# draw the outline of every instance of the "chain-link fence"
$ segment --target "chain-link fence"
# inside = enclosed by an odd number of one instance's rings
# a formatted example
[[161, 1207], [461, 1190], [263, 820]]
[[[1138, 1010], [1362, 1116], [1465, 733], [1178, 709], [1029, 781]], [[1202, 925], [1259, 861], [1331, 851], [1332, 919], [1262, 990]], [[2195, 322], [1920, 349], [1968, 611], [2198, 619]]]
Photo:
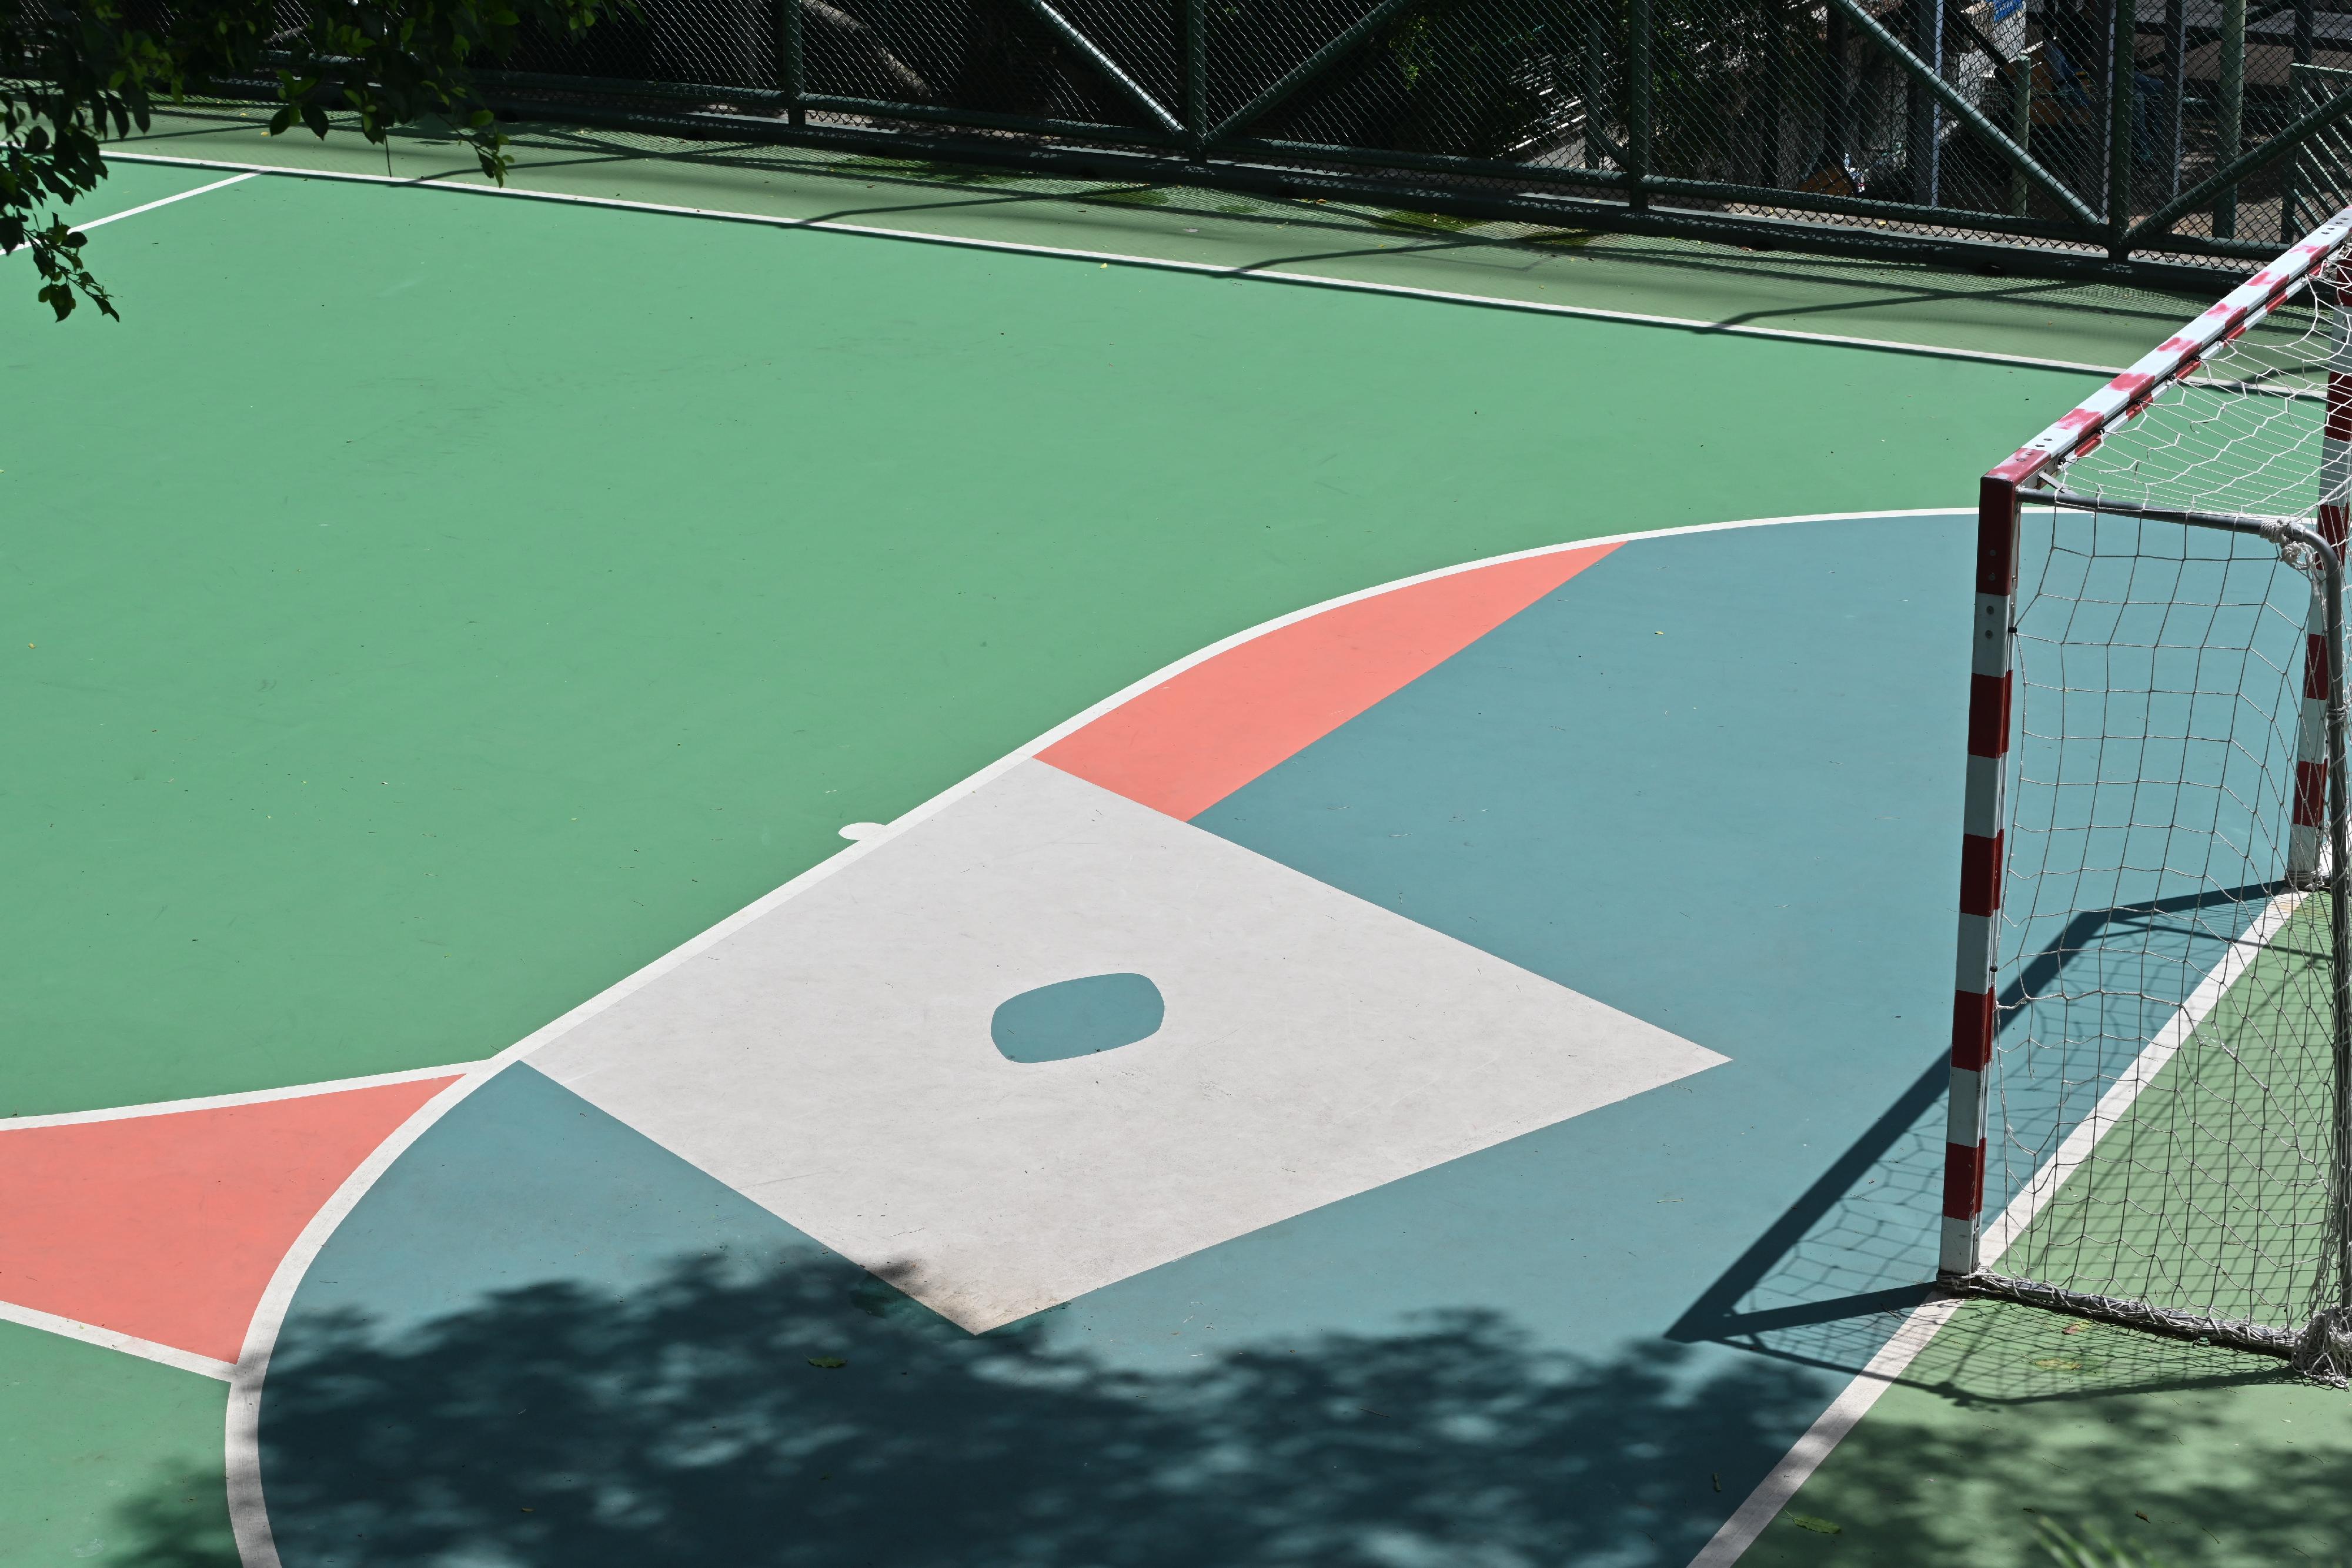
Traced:
[[1279, 192], [1357, 193], [1437, 213], [1944, 259], [2003, 270], [2214, 267], [2262, 257], [2352, 196], [2352, 0], [642, 0], [639, 15], [602, 22], [581, 41], [532, 40], [484, 83], [494, 104], [520, 116], [906, 151], [906, 154]]

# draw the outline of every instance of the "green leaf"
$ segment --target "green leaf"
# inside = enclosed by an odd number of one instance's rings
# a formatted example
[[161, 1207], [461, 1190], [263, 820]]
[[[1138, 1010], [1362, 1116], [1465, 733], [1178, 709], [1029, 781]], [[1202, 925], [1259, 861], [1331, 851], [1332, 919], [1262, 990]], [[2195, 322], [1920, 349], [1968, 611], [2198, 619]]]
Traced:
[[840, 1369], [847, 1364], [845, 1359], [835, 1356], [823, 1356], [808, 1358], [808, 1364], [816, 1368], [827, 1370]]
[[1801, 1514], [1791, 1514], [1788, 1516], [1790, 1522], [1799, 1528], [1827, 1535], [1843, 1534], [1843, 1526], [1817, 1517]]

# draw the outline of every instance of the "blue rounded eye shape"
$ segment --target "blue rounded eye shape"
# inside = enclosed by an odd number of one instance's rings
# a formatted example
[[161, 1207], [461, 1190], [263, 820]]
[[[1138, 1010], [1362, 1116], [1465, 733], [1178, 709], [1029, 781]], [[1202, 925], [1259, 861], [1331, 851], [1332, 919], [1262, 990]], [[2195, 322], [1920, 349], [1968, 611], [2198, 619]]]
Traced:
[[1068, 980], [1023, 992], [1000, 1005], [992, 1018], [991, 1033], [996, 1047], [1006, 1059], [1022, 1063], [1051, 1062], [1099, 1052], [1144, 1040], [1160, 1029], [1166, 1010], [1161, 992], [1148, 977], [1135, 973], [1109, 973]]

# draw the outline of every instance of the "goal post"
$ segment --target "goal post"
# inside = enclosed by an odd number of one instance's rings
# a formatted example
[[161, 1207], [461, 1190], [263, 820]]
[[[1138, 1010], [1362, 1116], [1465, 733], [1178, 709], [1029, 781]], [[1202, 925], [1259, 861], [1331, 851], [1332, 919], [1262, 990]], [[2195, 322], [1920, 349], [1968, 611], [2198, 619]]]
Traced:
[[2291, 1357], [2308, 1375], [2342, 1384], [2352, 1368], [2352, 817], [2347, 789], [2344, 568], [2352, 439], [2352, 208], [2347, 208], [1987, 474], [1979, 488], [1956, 987], [1939, 1275], [1947, 1286]]

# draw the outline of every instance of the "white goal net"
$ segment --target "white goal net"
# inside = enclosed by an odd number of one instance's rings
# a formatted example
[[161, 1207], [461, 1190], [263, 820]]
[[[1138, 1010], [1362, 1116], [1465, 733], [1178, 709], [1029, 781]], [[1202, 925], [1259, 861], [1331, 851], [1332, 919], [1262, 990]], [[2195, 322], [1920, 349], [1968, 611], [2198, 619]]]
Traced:
[[2333, 287], [2352, 225], [2347, 210], [1986, 476], [1980, 524], [1943, 1272], [1957, 1286], [2291, 1356], [2316, 1375], [2341, 1380], [2352, 1266], [2347, 1227], [2344, 857], [2341, 567], [2352, 412], [2352, 272], [2341, 305]]

